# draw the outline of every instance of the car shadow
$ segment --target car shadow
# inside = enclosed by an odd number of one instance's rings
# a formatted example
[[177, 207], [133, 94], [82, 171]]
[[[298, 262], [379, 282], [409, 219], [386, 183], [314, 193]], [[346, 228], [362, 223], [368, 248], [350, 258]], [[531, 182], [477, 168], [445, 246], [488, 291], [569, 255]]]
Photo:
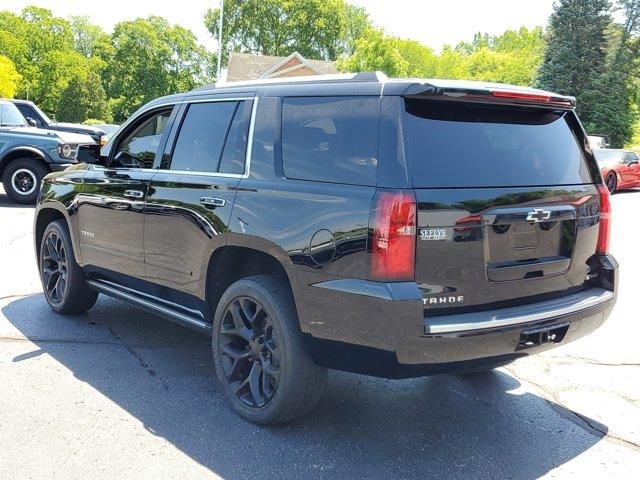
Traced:
[[50, 312], [41, 293], [12, 301], [0, 310], [10, 323], [38, 348], [13, 357], [15, 363], [26, 362], [45, 353], [142, 422], [147, 430], [165, 439], [193, 459], [223, 478], [240, 479], [272, 477], [307, 478], [538, 478], [596, 445], [608, 428], [586, 418], [597, 430], [590, 430], [574, 413], [525, 390], [515, 378], [501, 371], [475, 375], [446, 376], [396, 381], [332, 372], [327, 391], [315, 412], [293, 423], [275, 427], [258, 427], [243, 421], [230, 411], [214, 378], [208, 338], [102, 295], [90, 313], [66, 317]]
[[16, 203], [11, 200], [4, 192], [4, 190], [0, 189], [0, 207], [5, 208], [31, 209], [33, 209], [35, 205], [28, 205]]

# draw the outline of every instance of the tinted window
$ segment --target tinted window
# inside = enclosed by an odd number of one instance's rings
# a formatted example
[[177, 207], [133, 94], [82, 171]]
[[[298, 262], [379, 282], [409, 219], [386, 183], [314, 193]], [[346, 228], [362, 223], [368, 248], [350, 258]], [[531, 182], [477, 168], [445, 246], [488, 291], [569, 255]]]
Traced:
[[284, 99], [282, 119], [282, 152], [285, 175], [290, 178], [350, 184], [376, 185], [379, 116], [378, 111], [379, 99], [370, 97], [347, 97], [323, 98], [305, 97]]
[[172, 156], [171, 169], [199, 172], [217, 172], [220, 162], [222, 148], [228, 133], [231, 122], [239, 102], [213, 102], [211, 103], [198, 103], [190, 104], [180, 129]]
[[167, 110], [156, 114], [136, 125], [130, 133], [118, 144], [112, 165], [119, 167], [144, 168], [152, 168], [156, 154], [158, 151], [162, 137], [171, 114], [171, 110]]
[[252, 102], [240, 102], [228, 133], [219, 168], [219, 173], [238, 174], [244, 174], [249, 120], [250, 121]]
[[30, 106], [22, 104], [18, 104], [17, 107], [21, 114], [26, 118], [31, 118], [36, 122], [36, 126], [41, 127], [44, 125], [39, 115]]
[[569, 113], [528, 109], [520, 109], [439, 102], [407, 100], [406, 128], [414, 186], [421, 187], [466, 187], [566, 185], [592, 182], [589, 174], [582, 151], [572, 131], [572, 119]]

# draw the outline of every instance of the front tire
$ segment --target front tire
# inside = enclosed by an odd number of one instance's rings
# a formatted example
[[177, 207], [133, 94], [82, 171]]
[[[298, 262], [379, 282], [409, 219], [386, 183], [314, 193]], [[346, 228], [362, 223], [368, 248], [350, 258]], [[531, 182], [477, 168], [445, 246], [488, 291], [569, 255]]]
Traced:
[[42, 237], [39, 252], [39, 266], [41, 279], [46, 300], [52, 310], [62, 314], [82, 313], [90, 309], [97, 301], [98, 293], [90, 289], [86, 283], [83, 271], [75, 261], [72, 244], [66, 223], [62, 220], [57, 220], [50, 223], [46, 228]]
[[606, 178], [605, 183], [611, 194], [612, 194], [616, 191], [617, 187], [617, 179], [616, 175], [612, 172], [611, 171]]
[[23, 204], [35, 204], [39, 194], [41, 181], [49, 172], [46, 166], [41, 161], [31, 158], [19, 158], [11, 162], [5, 169], [2, 177], [2, 181], [5, 192], [12, 201]]
[[327, 375], [326, 369], [317, 366], [305, 351], [296, 313], [291, 295], [286, 287], [273, 276], [254, 276], [236, 282], [229, 287], [220, 300], [214, 316], [212, 343], [215, 367], [218, 378], [234, 411], [250, 422], [263, 425], [281, 423], [303, 416], [314, 408], [320, 399], [326, 383]]

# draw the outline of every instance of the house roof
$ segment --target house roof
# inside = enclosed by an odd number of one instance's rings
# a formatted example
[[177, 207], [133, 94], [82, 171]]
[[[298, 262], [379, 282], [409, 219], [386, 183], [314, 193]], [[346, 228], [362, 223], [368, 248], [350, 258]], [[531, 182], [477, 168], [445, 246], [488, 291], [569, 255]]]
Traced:
[[334, 63], [315, 60], [305, 59], [297, 51], [286, 57], [258, 55], [234, 52], [230, 56], [227, 72], [227, 81], [231, 82], [235, 81], [252, 80], [263, 78], [271, 78], [305, 67], [319, 74], [327, 74], [338, 73]]

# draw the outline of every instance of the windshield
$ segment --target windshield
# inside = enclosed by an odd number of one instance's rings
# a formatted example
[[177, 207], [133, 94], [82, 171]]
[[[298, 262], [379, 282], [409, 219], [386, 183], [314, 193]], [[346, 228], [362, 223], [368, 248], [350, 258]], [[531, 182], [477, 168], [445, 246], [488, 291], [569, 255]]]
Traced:
[[0, 126], [26, 126], [27, 124], [25, 119], [14, 104], [10, 103], [0, 103]]
[[599, 166], [607, 166], [616, 164], [620, 163], [623, 159], [625, 152], [620, 150], [598, 149], [594, 151], [594, 155]]

